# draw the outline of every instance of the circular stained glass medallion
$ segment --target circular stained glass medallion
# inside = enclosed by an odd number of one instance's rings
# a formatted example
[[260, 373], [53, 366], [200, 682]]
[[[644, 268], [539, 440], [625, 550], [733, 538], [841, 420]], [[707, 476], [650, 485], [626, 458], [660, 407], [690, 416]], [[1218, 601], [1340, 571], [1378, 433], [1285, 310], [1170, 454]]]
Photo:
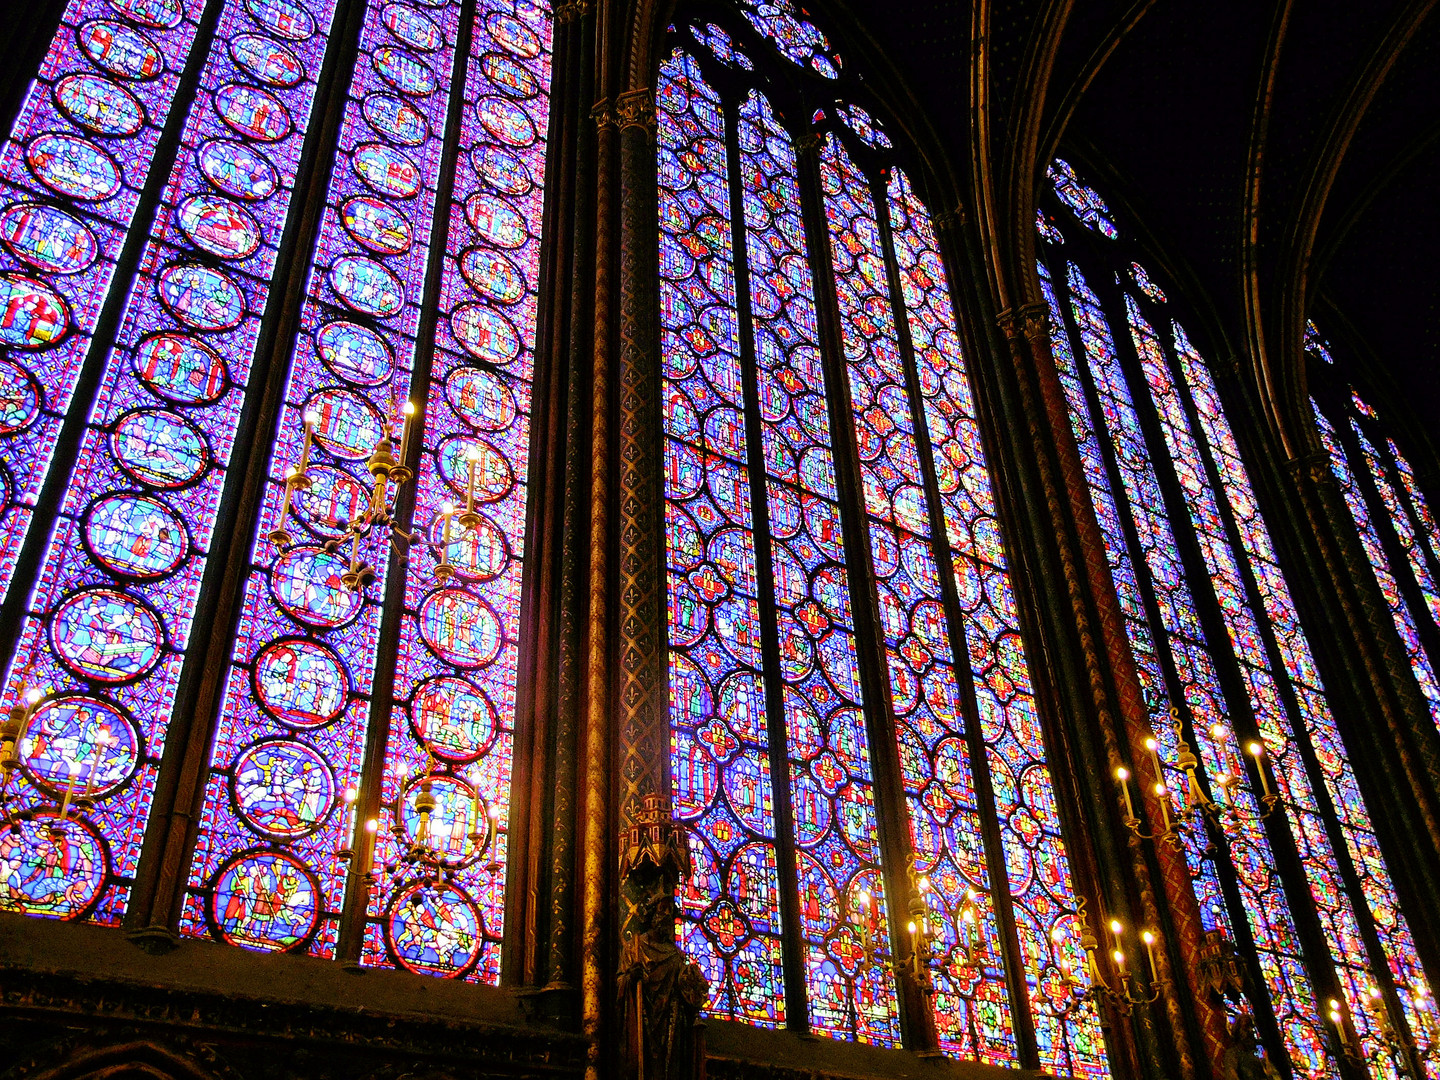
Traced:
[[36, 137], [27, 145], [26, 158], [28, 166], [45, 185], [60, 194], [83, 201], [101, 201], [113, 197], [121, 188], [121, 175], [119, 167], [110, 155], [90, 141], [61, 133], [47, 133]]
[[170, 265], [159, 274], [157, 289], [161, 302], [179, 321], [197, 329], [215, 331], [230, 329], [239, 324], [244, 314], [244, 298], [238, 286], [226, 275], [216, 270], [192, 263]]
[[380, 262], [363, 256], [346, 255], [335, 260], [330, 272], [330, 281], [337, 295], [346, 306], [358, 312], [381, 318], [392, 316], [402, 308], [404, 303], [404, 288], [398, 277]]
[[382, 18], [385, 25], [399, 40], [412, 47], [425, 52], [433, 51], [443, 43], [443, 35], [437, 24], [427, 16], [402, 3], [390, 3], [383, 9]]
[[271, 589], [277, 601], [286, 612], [299, 621], [318, 628], [334, 628], [349, 622], [362, 608], [362, 598], [359, 592], [350, 592], [341, 579], [349, 567], [346, 557], [315, 547], [304, 546], [290, 549], [276, 559], [271, 568]]
[[344, 530], [344, 524], [354, 520], [366, 506], [371, 496], [370, 489], [348, 473], [334, 467], [313, 464], [306, 470], [310, 485], [295, 495], [295, 509], [308, 526], [331, 536], [340, 536]]
[[459, 367], [452, 370], [445, 380], [445, 393], [452, 406], [473, 426], [483, 431], [500, 431], [509, 428], [518, 413], [513, 393], [499, 377], [488, 371], [473, 367]]
[[501, 313], [483, 305], [469, 304], [457, 308], [451, 316], [451, 328], [462, 347], [477, 359], [498, 365], [508, 364], [518, 356], [520, 349], [520, 338], [507, 318]]
[[495, 138], [514, 147], [527, 147], [534, 143], [536, 136], [535, 124], [523, 107], [505, 97], [489, 97], [481, 100], [476, 106], [477, 114], [483, 128]]
[[78, 219], [53, 206], [33, 203], [13, 203], [0, 213], [0, 239], [15, 256], [43, 271], [59, 274], [77, 273], [92, 264], [98, 252], [98, 243], [92, 231]]
[[63, 795], [74, 779], [73, 793], [101, 797], [117, 789], [132, 776], [139, 758], [139, 736], [131, 720], [118, 707], [88, 696], [71, 695], [44, 701], [35, 711], [20, 744], [20, 755], [28, 775], [55, 795]]
[[156, 77], [165, 71], [164, 59], [159, 47], [144, 34], [125, 24], [108, 20], [89, 20], [77, 29], [78, 44], [87, 57], [99, 67], [113, 74], [136, 80], [144, 80]]
[[231, 82], [215, 92], [214, 101], [217, 112], [227, 125], [241, 135], [263, 142], [275, 142], [285, 137], [292, 129], [292, 119], [287, 109], [273, 94], [255, 87]]
[[405, 789], [400, 821], [413, 842], [419, 839], [422, 816], [417, 806], [424, 785], [428, 785], [435, 802], [434, 809], [429, 816], [428, 831], [423, 847], [431, 858], [448, 867], [462, 866], [474, 860], [489, 831], [483, 804], [470, 784], [457, 778], [443, 775], [431, 775], [414, 779]]
[[317, 348], [321, 358], [332, 371], [349, 381], [368, 386], [379, 385], [388, 379], [393, 369], [393, 360], [389, 348], [378, 334], [357, 324], [346, 321], [336, 321], [324, 325], [317, 334]]
[[324, 645], [301, 639], [286, 639], [271, 643], [262, 650], [254, 662], [253, 675], [257, 699], [271, 715], [288, 726], [305, 729], [326, 726], [340, 717], [346, 701], [348, 680], [338, 657]]
[[180, 517], [167, 505], [156, 497], [136, 494], [117, 494], [104, 497], [92, 505], [85, 522], [84, 534], [87, 545], [98, 562], [118, 575], [146, 578], [167, 574], [179, 566], [188, 553], [188, 538]]
[[419, 167], [403, 152], [383, 144], [367, 143], [359, 146], [355, 149], [352, 160], [355, 171], [368, 185], [381, 194], [400, 199], [412, 198], [418, 193], [421, 181]]
[[498, 653], [501, 645], [501, 628], [498, 618], [487, 603], [461, 589], [448, 588], [435, 591], [423, 601], [419, 613], [420, 636], [437, 656], [457, 667], [465, 668], [482, 666], [492, 661]]
[[454, 436], [443, 441], [437, 452], [441, 473], [460, 495], [464, 495], [468, 485], [470, 460], [474, 457], [475, 497], [477, 502], [489, 502], [497, 500], [508, 494], [513, 485], [514, 475], [507, 456], [498, 448], [486, 440], [465, 436]]
[[376, 50], [372, 58], [372, 63], [380, 77], [393, 88], [402, 93], [413, 96], [424, 96], [433, 93], [437, 85], [435, 73], [424, 63], [404, 50], [394, 46], [386, 45]]
[[416, 738], [438, 758], [456, 764], [468, 763], [481, 755], [493, 739], [496, 726], [495, 709], [484, 692], [468, 681], [450, 675], [426, 681], [415, 689], [410, 708], [412, 729]]
[[465, 212], [467, 220], [479, 235], [491, 243], [503, 248], [514, 249], [524, 244], [528, 236], [524, 218], [507, 200], [497, 195], [488, 193], [478, 193], [470, 197], [465, 204]]
[[108, 79], [94, 74], [79, 74], [66, 77], [58, 82], [53, 91], [56, 104], [62, 112], [78, 125], [103, 136], [129, 136], [139, 131], [145, 120], [144, 111], [138, 99], [129, 91]]
[[407, 970], [426, 975], [457, 976], [466, 974], [478, 960], [483, 944], [480, 915], [472, 901], [452, 885], [435, 888], [417, 884], [398, 892], [392, 903], [384, 924], [387, 945], [396, 962]]
[[316, 749], [296, 739], [268, 739], [250, 746], [238, 756], [231, 768], [233, 794], [241, 816], [251, 828], [265, 835], [285, 839], [302, 836], [312, 831], [326, 819], [335, 803], [336, 781], [333, 772]]
[[328, 451], [338, 457], [358, 461], [368, 457], [384, 433], [384, 421], [378, 410], [363, 396], [345, 388], [331, 387], [317, 391], [306, 400], [304, 411], [317, 413], [319, 418], [315, 428], [315, 439]]
[[533, 58], [541, 54], [542, 42], [538, 35], [518, 19], [508, 14], [496, 12], [486, 19], [486, 28], [493, 40], [502, 47], [517, 55], [527, 58]]
[[362, 104], [362, 113], [367, 122], [378, 132], [402, 145], [415, 146], [424, 142], [428, 135], [428, 125], [423, 115], [409, 103], [398, 97], [389, 94], [373, 93], [365, 98]]
[[183, 231], [196, 247], [220, 258], [239, 259], [247, 257], [259, 247], [260, 231], [258, 223], [241, 205], [228, 199], [211, 195], [194, 195], [182, 202], [176, 211], [176, 217]]
[[139, 482], [159, 488], [179, 488], [191, 484], [204, 473], [209, 460], [204, 437], [196, 427], [178, 413], [159, 409], [142, 409], [126, 413], [119, 419], [111, 436], [111, 450], [124, 472]]
[[240, 856], [226, 865], [216, 877], [210, 901], [211, 915], [222, 937], [228, 944], [271, 951], [287, 950], [302, 945], [313, 933], [319, 921], [319, 885], [313, 875], [296, 859], [286, 854], [274, 852], [252, 852]]
[[41, 810], [26, 820], [12, 819], [0, 827], [0, 867], [5, 875], [5, 892], [0, 901], [0, 908], [25, 914], [69, 920], [85, 917], [100, 895], [107, 879], [107, 856], [99, 832], [85, 820], [72, 816], [57, 833], [52, 830], [57, 826], [58, 810]]
[[223, 359], [211, 349], [196, 339], [185, 335], [166, 333], [147, 339], [134, 351], [132, 365], [136, 375], [145, 386], [162, 397], [179, 404], [202, 404], [216, 401], [226, 388], [227, 372]]
[[292, 0], [245, 0], [246, 9], [259, 25], [280, 37], [293, 41], [303, 40], [313, 35], [316, 27], [313, 18], [305, 8]]
[[167, 29], [178, 25], [182, 17], [181, 0], [110, 0], [111, 7], [121, 14], [141, 25], [157, 29]]
[[409, 222], [400, 212], [383, 201], [371, 196], [354, 196], [340, 206], [341, 221], [348, 233], [364, 247], [381, 254], [394, 255], [408, 250], [412, 242], [412, 230]]
[[490, 145], [477, 147], [472, 153], [472, 161], [476, 170], [489, 185], [499, 192], [516, 195], [523, 194], [531, 189], [533, 182], [527, 166], [521, 158], [508, 150]]
[[27, 428], [39, 413], [41, 397], [39, 386], [34, 379], [24, 368], [7, 358], [0, 358], [0, 435], [9, 435]]
[[525, 294], [525, 280], [522, 270], [508, 257], [490, 248], [471, 248], [462, 253], [460, 260], [460, 269], [467, 282], [481, 294], [502, 303], [513, 304]]
[[114, 589], [98, 588], [72, 594], [58, 606], [51, 618], [50, 634], [53, 647], [64, 663], [79, 676], [107, 683], [123, 682], [145, 675], [157, 662], [164, 644], [164, 632], [158, 616], [147, 606], [133, 597]]
[[499, 90], [509, 96], [521, 99], [533, 97], [539, 90], [539, 82], [527, 68], [512, 57], [497, 53], [489, 53], [482, 60], [482, 69], [484, 73]]
[[[508, 545], [503, 532], [495, 523], [483, 514], [478, 514], [479, 520], [473, 528], [462, 531], [458, 537], [453, 537], [448, 549], [448, 558], [456, 573], [462, 578], [473, 581], [491, 580], [504, 571], [509, 559]], [[443, 519], [437, 516], [432, 528], [432, 540], [438, 544], [443, 538], [444, 530]]]
[[296, 85], [304, 78], [305, 70], [302, 62], [288, 49], [267, 37], [251, 34], [241, 34], [229, 41], [230, 55], [235, 63], [260, 81], [274, 86], [287, 87]]
[[0, 346], [23, 350], [36, 350], [59, 342], [67, 334], [69, 323], [69, 307], [59, 294], [41, 281], [15, 274], [0, 275]]
[[274, 192], [278, 184], [278, 173], [270, 162], [253, 149], [239, 142], [226, 139], [216, 139], [205, 142], [200, 148], [198, 160], [201, 171], [212, 184], [221, 191], [237, 198], [254, 201], [266, 198]]

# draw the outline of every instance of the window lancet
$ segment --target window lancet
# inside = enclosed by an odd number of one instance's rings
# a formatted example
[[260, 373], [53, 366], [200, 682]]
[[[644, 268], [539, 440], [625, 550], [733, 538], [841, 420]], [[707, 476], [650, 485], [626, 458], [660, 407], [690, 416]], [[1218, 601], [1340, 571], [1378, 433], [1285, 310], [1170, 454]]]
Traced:
[[[1053, 351], [1148, 703], [1169, 795], [1188, 790], [1178, 753], [1182, 739], [1200, 758], [1197, 779], [1223, 812], [1199, 835], [1181, 837], [1206, 929], [1236, 940], [1256, 964], [1266, 999], [1256, 1003], [1262, 1038], [1277, 1052], [1283, 1049], [1299, 1076], [1335, 1076], [1337, 1067], [1321, 1023], [1320, 1002], [1358, 1033], [1360, 1044], [1380, 1048], [1387, 1026], [1402, 1021], [1424, 1044], [1430, 1027], [1419, 1014], [1430, 991], [1296, 609], [1210, 369], [1168, 309], [1165, 295], [1137, 263], [1126, 263], [1102, 241], [1091, 241], [1077, 255], [1049, 248], [1038, 269], [1051, 314]], [[1076, 196], [1077, 176], [1057, 166], [1052, 172], [1059, 200], [1093, 229], [1094, 200]], [[1104, 272], [1088, 277], [1074, 259], [1114, 267], [1115, 292], [1100, 293]], [[1127, 326], [1130, 350], [1121, 350], [1110, 329]], [[1389, 1059], [1376, 1050], [1376, 1069], [1389, 1076]], [[1318, 918], [1319, 936], [1301, 928]]]
[[[675, 806], [691, 828], [697, 879], [684, 889], [682, 936], [720, 991], [710, 1007], [718, 1015], [889, 1044], [899, 1040], [897, 985], [884, 966], [917, 901], [933, 953], [933, 1021], [945, 1052], [1006, 1065], [1034, 1061], [1054, 1071], [1096, 1076], [1105, 1069], [1098, 1024], [1075, 1003], [1064, 974], [1082, 961], [1072, 929], [1075, 901], [981, 440], [935, 229], [902, 168], [876, 159], [892, 145], [877, 121], [857, 104], [797, 108], [805, 123], [777, 114], [766, 71], [770, 49], [829, 80], [841, 63], [811, 24], [776, 6], [744, 13], [774, 40], [757, 42], [745, 24], [682, 26], [660, 78], [659, 162], [672, 708]], [[893, 767], [903, 790], [889, 791], [878, 779]]]

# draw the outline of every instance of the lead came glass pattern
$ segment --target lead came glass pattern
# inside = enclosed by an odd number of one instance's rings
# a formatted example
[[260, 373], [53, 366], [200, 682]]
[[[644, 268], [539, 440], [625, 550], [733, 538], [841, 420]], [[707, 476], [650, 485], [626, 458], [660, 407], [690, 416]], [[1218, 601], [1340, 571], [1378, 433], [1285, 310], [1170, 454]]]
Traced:
[[[492, 983], [498, 982], [510, 801], [534, 349], [551, 53], [550, 10], [521, 0], [479, 0], [466, 72], [456, 171], [438, 303], [439, 313], [416, 502], [433, 516], [444, 501], [464, 506], [466, 452], [476, 450], [478, 524], [447, 550], [456, 574], [443, 586], [433, 576], [433, 560], [415, 551], [408, 567], [389, 741], [384, 760], [382, 831], [375, 862], [385, 872], [372, 894], [362, 962]], [[424, 887], [395, 865], [401, 827], [413, 841], [416, 782], [430, 768], [439, 808], [431, 823], [431, 844], [452, 872], [446, 885]], [[443, 521], [418, 517], [413, 528], [443, 542]]]
[[[1060, 830], [1060, 823], [982, 440], [934, 225], [904, 172], [896, 168], [889, 181], [888, 198], [901, 291], [915, 357], [926, 428], [933, 443], [941, 505], [954, 568], [980, 722], [1001, 829], [1010, 895], [1043, 1066], [1073, 1076], [1102, 1076], [1107, 1072], [1101, 1032], [1094, 1013], [1075, 1003], [1060, 959], [1074, 972], [1084, 962], [1073, 922], [1077, 899]], [[954, 824], [934, 820], [934, 809], [946, 806], [933, 785], [944, 777], [950, 754], [938, 754], [940, 730], [925, 738], [927, 725], [919, 723], [913, 733], [932, 745], [922, 776], [932, 785], [923, 799], [912, 798], [912, 829], [918, 851], [924, 851], [921, 804], [952, 847], [962, 835]], [[987, 993], [978, 1009], [992, 1030], [1008, 1028], [998, 957], [987, 965]], [[960, 750], [961, 717], [936, 713], [942, 730], [949, 728]], [[980, 861], [980, 836], [972, 836], [965, 856], [949, 855], [953, 863]], [[941, 1030], [956, 1013], [942, 995], [934, 1007]], [[937, 899], [959, 899], [966, 887], [958, 880], [945, 883]], [[949, 973], [957, 997], [971, 972]], [[955, 912], [949, 911], [943, 925], [953, 925]], [[964, 1056], [991, 1057], [972, 1051]]]
[[[55, 715], [106, 717], [104, 740], [95, 718], [76, 728], [75, 754], [112, 758], [121, 745], [134, 747], [124, 782], [113, 786], [91, 814], [104, 858], [55, 895], [45, 913], [115, 922], [124, 910], [189, 633], [223, 483], [275, 264], [276, 244], [288, 216], [291, 188], [334, 4], [318, 2], [306, 9], [281, 0], [229, 0], [220, 15], [216, 34], [181, 134], [179, 153], [163, 194], [80, 447], [79, 454], [22, 630], [6, 691], [12, 701], [22, 683], [47, 689], [71, 706], [54, 706]], [[246, 35], [285, 51], [299, 67], [280, 84], [258, 82], [233, 55], [228, 43]], [[123, 6], [129, 11], [178, 17], [178, 10], [163, 4]], [[57, 797], [52, 786], [25, 792], [27, 805], [41, 805]], [[56, 854], [44, 844], [26, 849], [27, 860]], [[0, 901], [30, 911], [31, 899]], [[236, 176], [256, 178], [242, 189]]]
[[[1386, 443], [1409, 508], [1413, 514], [1423, 548], [1417, 544], [1411, 558], [1419, 560], [1430, 559], [1432, 566], [1440, 564], [1440, 531], [1413, 469], [1394, 441], [1387, 439]], [[1431, 603], [1431, 615], [1440, 624], [1440, 609]], [[1431, 599], [1427, 593], [1427, 603]]]
[[[1152, 634], [1140, 582], [1126, 542], [1120, 511], [1110, 484], [1096, 428], [1091, 422], [1086, 396], [1054, 286], [1044, 263], [1036, 264], [1050, 316], [1050, 333], [1052, 350], [1097, 520], [1106, 544], [1107, 560], [1125, 622], [1125, 628], [1152, 726], [1165, 761], [1173, 761], [1180, 734], [1168, 721], [1169, 693], [1156, 637]], [[1181, 839], [1204, 930], [1222, 930], [1231, 941], [1234, 936], [1214, 860], [1206, 855], [1206, 839], [1195, 830], [1186, 830]], [[1183, 790], [1184, 774], [1174, 767], [1167, 769], [1165, 780], [1171, 790]], [[1085, 324], [1081, 324], [1082, 341], [1086, 333]]]
[[[1367, 436], [1358, 419], [1352, 418], [1351, 425], [1377, 492], [1386, 511], [1426, 608], [1433, 620], [1440, 622], [1440, 591], [1415, 528], [1389, 471], [1384, 455]], [[1352, 398], [1361, 414], [1375, 417], [1373, 412], [1366, 413], [1361, 407], [1364, 403], [1352, 391]]]
[[785, 1021], [781, 976], [779, 889], [761, 638], [751, 479], [748, 468], [727, 156], [719, 97], [703, 82], [695, 60], [679, 52], [664, 65], [658, 87], [662, 337], [665, 388], [667, 565], [670, 578], [670, 678], [674, 799], [677, 815], [689, 824], [695, 872], [682, 887], [683, 938], [712, 980], [712, 1012], [773, 1027]]
[[[1278, 686], [1278, 675], [1268, 659], [1259, 621], [1248, 597], [1241, 569], [1225, 534], [1225, 526], [1198, 447], [1159, 340], [1131, 296], [1125, 296], [1131, 336], [1160, 418], [1162, 435], [1184, 492], [1187, 508], [1245, 686], [1256, 724], [1272, 757], [1277, 787], [1293, 825], [1292, 829], [1335, 966], [1345, 981], [1346, 996], [1363, 1042], [1376, 1049], [1374, 1024], [1366, 1007], [1369, 980], [1364, 965], [1366, 949], [1340, 875], [1340, 870]], [[1231, 768], [1232, 746], [1221, 745], [1197, 731], [1202, 760], [1218, 773]], [[1394, 943], [1403, 946], [1409, 940], [1408, 927], [1391, 925], [1400, 932]], [[1324, 709], [1323, 696], [1311, 704]]]
[[[1192, 734], [1216, 773], [1238, 774], [1234, 748], [1239, 746], [1217, 670], [1217, 661], [1205, 637], [1150, 456], [1099, 300], [1073, 262], [1069, 267], [1070, 299], [1103, 419], [1094, 420], [1113, 445], [1116, 467], [1150, 579], [1167, 643], [1192, 721]], [[1273, 1008], [1296, 1073], [1310, 1078], [1336, 1075], [1319, 1024], [1318, 1002], [1301, 957], [1293, 917], [1261, 821], [1258, 803], [1246, 783], [1232, 784], [1229, 796], [1235, 812], [1230, 850], [1246, 915]], [[1175, 747], [1183, 736], [1167, 716], [1156, 716], [1153, 729], [1166, 760], [1175, 760]], [[1072, 417], [1089, 406], [1083, 401], [1071, 401]]]
[[[1258, 511], [1250, 482], [1207, 366], [1178, 323], [1173, 324], [1175, 351], [1212, 461], [1237, 528], [1301, 721], [1297, 731], [1274, 695], [1261, 696], [1266, 681], [1256, 615], [1241, 594], [1238, 565], [1224, 538], [1217, 506], [1175, 382], [1160, 353], [1147, 346], [1140, 351], [1144, 373], [1154, 396], [1174, 460], [1193, 462], [1194, 469], [1178, 468], [1205, 558], [1211, 569], [1235, 650], [1248, 678], [1258, 726], [1274, 758], [1276, 781], [1293, 819], [1314, 898], [1332, 944], [1332, 957], [1345, 974], [1352, 1014], [1370, 1019], [1369, 980], [1358, 960], [1367, 955], [1325, 831], [1323, 814], [1292, 736], [1306, 739], [1320, 765], [1320, 775], [1396, 983], [1402, 990], [1410, 1025], [1423, 1047], [1431, 1042], [1410, 1001], [1429, 993], [1407, 921], [1396, 905], [1394, 886], [1318, 674], [1292, 598], [1281, 573], [1268, 530]], [[1138, 342], [1154, 340], [1142, 330], [1144, 318], [1131, 308], [1131, 325]]]
[[204, 0], [169, 0], [151, 5], [113, 4], [103, 0], [72, 0], [0, 154], [0, 401], [0, 570], [0, 599], [5, 595], [77, 381], [89, 351], [97, 319], [110, 294], [115, 262], [130, 230], [182, 72], [189, 61]]
[[[315, 247], [253, 547], [216, 736], [180, 929], [256, 949], [292, 949], [332, 956], [346, 868], [337, 852], [349, 843], [343, 792], [357, 785], [368, 717], [390, 536], [376, 528], [353, 549], [324, 546], [362, 506], [371, 486], [364, 463], [383, 434], [393, 432], [409, 389], [458, 21], [459, 1], [428, 7], [375, 1], [367, 6], [339, 135], [339, 148]], [[317, 416], [307, 472], [310, 487], [297, 495], [289, 542], [270, 538], [279, 521], [283, 474], [299, 457], [306, 413]], [[249, 0], [281, 37], [313, 31], [310, 14], [286, 0]], [[275, 92], [251, 87], [251, 103], [230, 123], [266, 133], [295, 126], [254, 94]], [[375, 569], [373, 583], [350, 589], [343, 580], [355, 553]], [[271, 809], [271, 801], [291, 804], [290, 817]]]
[[[884, 973], [855, 967], [865, 947], [865, 929], [855, 933], [856, 920], [868, 920], [874, 955], [882, 960], [890, 955], [883, 928], [887, 910], [869, 799], [873, 780], [842, 531], [811, 275], [800, 211], [799, 182], [794, 148], [766, 99], [753, 91], [739, 108], [740, 175], [744, 189], [750, 307], [753, 321], [770, 523], [784, 713], [796, 833], [800, 903], [812, 1026], [868, 1039], [860, 1014], [868, 996], [890, 990]], [[853, 1029], [839, 1006], [854, 987]], [[862, 890], [870, 895], [869, 904], [858, 902]]]
[[1404, 596], [1384, 548], [1375, 522], [1357, 484], [1354, 473], [1336, 429], [1312, 398], [1312, 403], [1323, 444], [1329, 455], [1331, 467], [1356, 526], [1360, 540], [1387, 606], [1415, 677], [1433, 720], [1440, 726], [1440, 682], [1422, 642], [1416, 617]]

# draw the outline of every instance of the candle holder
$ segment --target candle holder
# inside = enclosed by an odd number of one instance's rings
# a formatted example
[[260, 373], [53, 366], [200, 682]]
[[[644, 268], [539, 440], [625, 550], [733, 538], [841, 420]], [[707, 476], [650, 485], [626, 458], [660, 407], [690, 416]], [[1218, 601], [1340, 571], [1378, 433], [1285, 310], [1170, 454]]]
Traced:
[[1123, 924], [1116, 918], [1109, 923], [1113, 946], [1110, 956], [1115, 970], [1115, 986], [1111, 986], [1104, 976], [1099, 959], [1101, 943], [1086, 920], [1085, 905], [1081, 899], [1077, 912], [1077, 932], [1085, 957], [1084, 969], [1089, 985], [1077, 977], [1071, 977], [1071, 985], [1099, 1011], [1102, 1004], [1125, 1016], [1130, 1015], [1135, 1007], [1153, 1005], [1169, 987], [1169, 980], [1160, 977], [1154, 949], [1160, 937], [1148, 929], [1141, 931], [1140, 937], [1145, 946], [1151, 975], [1148, 983], [1130, 968], [1122, 946]]
[[[498, 857], [500, 828], [498, 806], [486, 806], [476, 784], [457, 776], [439, 771], [432, 756], [421, 775], [408, 781], [401, 778], [394, 801], [388, 808], [392, 816], [391, 831], [397, 842], [398, 854], [383, 866], [384, 873], [393, 874], [403, 867], [419, 873], [421, 884], [433, 885], [454, 880], [455, 874], [488, 858], [482, 869], [492, 876], [504, 868]], [[437, 783], [463, 784], [468, 790], [468, 805], [461, 811], [466, 829], [457, 835], [452, 826], [449, 835], [452, 840], [459, 834], [470, 849], [452, 855], [436, 845], [434, 832], [441, 803], [436, 793]], [[412, 832], [407, 820], [407, 802], [417, 818]]]

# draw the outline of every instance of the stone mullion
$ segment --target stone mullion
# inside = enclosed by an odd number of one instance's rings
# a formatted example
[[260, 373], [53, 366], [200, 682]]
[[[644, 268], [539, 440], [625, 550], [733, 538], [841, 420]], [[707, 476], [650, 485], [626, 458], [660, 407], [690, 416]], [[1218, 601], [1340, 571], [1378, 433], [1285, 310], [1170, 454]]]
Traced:
[[[190, 653], [180, 678], [131, 901], [124, 924], [134, 940], [149, 947], [166, 948], [174, 941], [203, 803], [210, 750], [243, 599], [243, 584], [249, 569], [251, 537], [245, 524], [256, 520], [267, 486], [267, 467], [287, 383], [289, 354], [306, 294], [310, 252], [322, 221], [334, 159], [332, 153], [344, 111], [364, 16], [364, 3], [339, 7], [316, 85], [315, 103], [296, 175], [292, 204], [275, 263], [272, 301], [261, 323], [230, 461], [246, 463], [243, 470], [229, 470], [190, 635]], [[223, 5], [215, 4], [208, 13], [193, 53], [201, 58], [180, 84], [170, 118], [180, 123], [166, 133], [177, 143]], [[108, 329], [102, 317], [95, 340], [113, 339], [124, 307], [120, 304]], [[132, 273], [147, 237], [141, 233], [126, 272]], [[73, 403], [69, 412], [82, 426], [90, 408]], [[155, 180], [151, 209], [167, 178]], [[0, 606], [0, 627], [12, 625]]]
[[769, 481], [764, 452], [764, 423], [760, 405], [753, 316], [750, 303], [748, 245], [738, 128], [738, 101], [729, 98], [724, 105], [725, 134], [728, 162], [727, 174], [741, 355], [740, 360], [745, 407], [746, 461], [753, 508], [753, 526], [770, 774], [774, 811], [775, 846], [780, 892], [782, 939], [782, 964], [787, 1026], [793, 1030], [809, 1031], [793, 808], [789, 772], [788, 734], [785, 720], [769, 504]]
[[[855, 633], [855, 642], [874, 777], [874, 789], [888, 925], [887, 930], [893, 958], [900, 963], [898, 946], [909, 938], [902, 930], [909, 917], [898, 900], [911, 894], [902, 868], [907, 866], [911, 848], [903, 802], [904, 790], [898, 758], [893, 709], [866, 514], [852, 402], [846, 368], [827, 217], [824, 207], [819, 165], [820, 136], [810, 131], [795, 138], [802, 218], [816, 298], [818, 341], [827, 392], [826, 400]], [[933, 1024], [927, 1002], [913, 978], [897, 979], [901, 988], [900, 1011], [902, 1038], [907, 1046], [934, 1047]]]
[[888, 207], [888, 193], [882, 178], [871, 180], [871, 195], [875, 206], [891, 301], [891, 312], [896, 328], [911, 413], [912, 428], [929, 515], [931, 549], [936, 565], [952, 654], [952, 669], [961, 691], [965, 725], [965, 740], [974, 782], [994, 910], [999, 926], [1007, 987], [1022, 1068], [1041, 1068], [1034, 1026], [1033, 1009], [1014, 921], [1008, 869], [1005, 863], [988, 753], [980, 722], [964, 621], [958, 597], [951, 545], [934, 462], [933, 444], [924, 411], [913, 342], [910, 333]]
[[[1149, 755], [1143, 743], [1150, 735], [1149, 715], [1107, 558], [1104, 537], [1092, 506], [1083, 464], [1068, 417], [1068, 407], [1050, 349], [1045, 303], [1041, 301], [1002, 315], [1002, 324], [1011, 338], [1022, 402], [1033, 430], [1045, 489], [1095, 702], [1096, 713], [1109, 760], [1107, 772]], [[1224, 1012], [1205, 980], [1202, 967], [1203, 927], [1185, 856], [1173, 846], [1161, 844], [1152, 849], [1172, 933], [1165, 935], [1166, 947], [1156, 953], [1162, 969], [1164, 1009], [1173, 1033], [1181, 1074], [1189, 1080], [1218, 1069], [1229, 1040]], [[1144, 918], [1154, 926], [1163, 922], [1143, 841], [1127, 830], [1126, 843]], [[1152, 791], [1144, 790], [1140, 801], [1148, 819], [1161, 820], [1160, 803]], [[1054, 279], [1062, 313], [1066, 311], [1064, 274]], [[1093, 605], [1099, 633], [1098, 643], [1089, 629], [1089, 605]], [[1110, 795], [1112, 809], [1118, 814], [1122, 804], [1119, 791]], [[1046, 450], [1054, 454], [1058, 475], [1052, 474]], [[1071, 550], [1068, 531], [1073, 528], [1077, 550]], [[1189, 1010], [1199, 1030], [1191, 1034]], [[1115, 694], [1113, 710], [1107, 681]]]

